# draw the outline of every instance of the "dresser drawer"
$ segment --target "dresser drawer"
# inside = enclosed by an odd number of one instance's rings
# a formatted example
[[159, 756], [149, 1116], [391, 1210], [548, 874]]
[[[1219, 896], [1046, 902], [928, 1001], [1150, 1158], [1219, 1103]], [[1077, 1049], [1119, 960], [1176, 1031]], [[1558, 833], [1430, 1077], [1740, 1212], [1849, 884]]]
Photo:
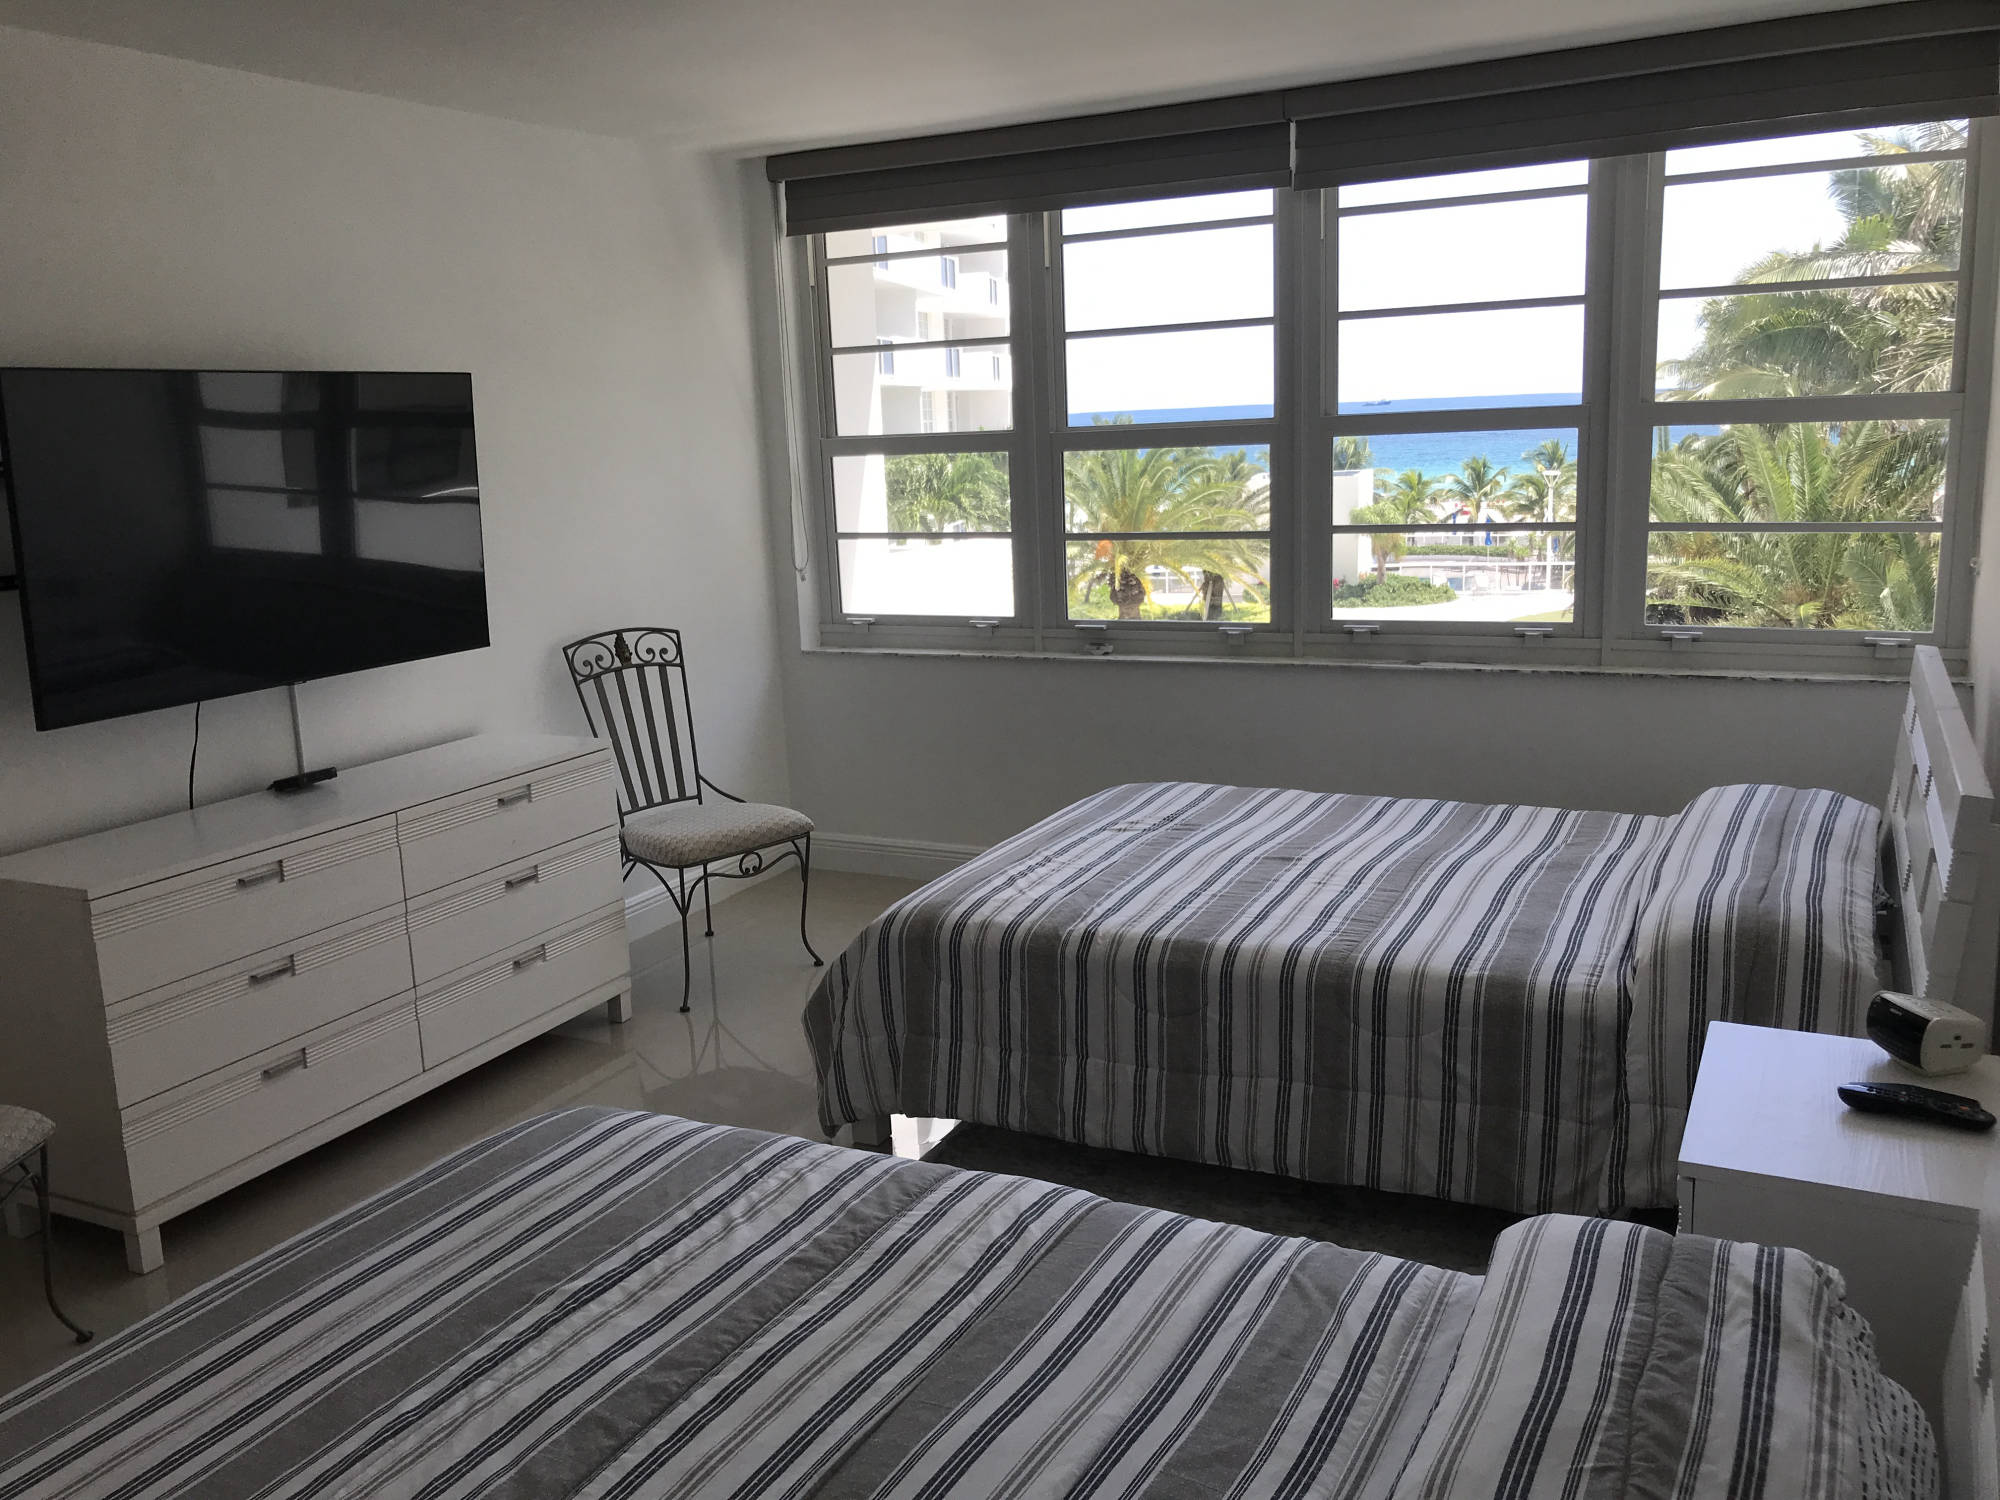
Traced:
[[136, 1208], [158, 1201], [417, 1075], [421, 1066], [416, 1015], [408, 992], [206, 1076], [122, 1113], [124, 1141]]
[[617, 823], [610, 757], [603, 751], [423, 805], [398, 815], [404, 877], [409, 895], [414, 897]]
[[368, 915], [160, 989], [112, 1004], [107, 1015], [107, 1033], [119, 1105], [139, 1102], [238, 1059], [289, 1040], [413, 987], [406, 926], [400, 906]]
[[91, 904], [102, 996], [106, 1002], [127, 998], [402, 901], [403, 889], [394, 817], [386, 816], [124, 891]]
[[615, 982], [630, 972], [622, 902], [523, 943], [509, 954], [418, 987], [417, 1010], [423, 1043], [424, 1067], [432, 1067], [529, 1021], [595, 988]]
[[622, 874], [617, 831], [603, 830], [435, 891], [411, 903], [409, 914], [410, 946], [415, 982], [421, 984], [505, 950], [511, 955], [521, 940], [598, 910], [621, 898]]

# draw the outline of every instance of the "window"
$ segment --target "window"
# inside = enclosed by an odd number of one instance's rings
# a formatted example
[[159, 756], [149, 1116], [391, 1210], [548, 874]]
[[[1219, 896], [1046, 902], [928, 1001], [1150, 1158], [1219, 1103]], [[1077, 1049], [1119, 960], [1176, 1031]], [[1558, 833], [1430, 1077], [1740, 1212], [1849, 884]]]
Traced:
[[1661, 169], [1656, 334], [1644, 611], [1647, 624], [1707, 630], [1929, 632], [1935, 628], [1950, 464], [1964, 403], [1957, 313], [1964, 292], [1966, 183], [1970, 132], [1966, 122], [1942, 122], [1894, 132], [1833, 134], [1668, 152]]
[[1268, 625], [1272, 618], [1270, 472], [1275, 394], [1275, 205], [1270, 190], [1067, 211], [1060, 214], [1060, 286], [1064, 334], [1065, 446], [1061, 456], [1067, 619]]
[[1960, 319], [1992, 274], [1970, 206], [2000, 201], [2000, 167], [1981, 167], [1988, 122], [1935, 122], [1307, 190], [1208, 191], [999, 217], [837, 231], [808, 242], [798, 267], [816, 318], [806, 413], [818, 448], [822, 630], [831, 642], [1343, 659], [1872, 672], [1895, 641], [1930, 640], [1963, 655], [1993, 353]]
[[[1016, 614], [1012, 476], [1014, 471], [1011, 305], [1006, 221], [996, 218], [911, 225], [829, 234], [818, 248], [824, 358], [818, 387], [829, 540], [843, 619], [882, 617], [1008, 618]], [[946, 316], [943, 304], [961, 271], [1003, 289], [999, 299]], [[963, 350], [979, 350], [992, 378], [973, 382], [963, 377]]]
[[1573, 626], [1578, 566], [1579, 440], [1589, 417], [1584, 384], [1589, 163], [1577, 162], [1332, 189], [1325, 273], [1329, 311], [1320, 443], [1330, 453], [1330, 619], [1341, 628], [1421, 627], [1440, 632], [1487, 625]]

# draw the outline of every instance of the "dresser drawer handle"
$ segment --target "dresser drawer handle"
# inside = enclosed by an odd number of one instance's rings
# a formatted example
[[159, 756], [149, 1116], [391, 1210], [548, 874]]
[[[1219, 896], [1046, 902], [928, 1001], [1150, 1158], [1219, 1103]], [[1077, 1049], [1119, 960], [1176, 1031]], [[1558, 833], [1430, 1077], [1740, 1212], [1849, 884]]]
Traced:
[[283, 881], [285, 877], [284, 865], [282, 860], [267, 869], [250, 874], [237, 877], [236, 884], [239, 889], [249, 889], [275, 881]]
[[499, 796], [495, 800], [496, 808], [505, 809], [518, 804], [533, 801], [533, 786], [531, 784]]
[[547, 946], [544, 942], [528, 952], [516, 957], [512, 961], [513, 969], [518, 972], [546, 959], [547, 955]]
[[308, 1058], [305, 1049], [301, 1049], [296, 1055], [283, 1061], [264, 1068], [261, 1075], [264, 1080], [272, 1080], [291, 1072], [307, 1068]]
[[536, 866], [527, 872], [508, 878], [504, 882], [505, 891], [510, 892], [539, 882], [541, 875], [540, 867]]
[[248, 976], [248, 983], [253, 986], [263, 985], [280, 978], [296, 974], [297, 968], [297, 961], [295, 953], [281, 963], [263, 971], [253, 973]]

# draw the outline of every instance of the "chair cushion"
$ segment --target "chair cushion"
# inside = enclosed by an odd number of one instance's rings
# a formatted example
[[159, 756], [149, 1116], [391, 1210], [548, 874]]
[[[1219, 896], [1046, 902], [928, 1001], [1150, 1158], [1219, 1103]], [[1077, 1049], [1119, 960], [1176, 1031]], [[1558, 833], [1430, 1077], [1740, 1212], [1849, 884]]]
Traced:
[[0, 1168], [11, 1166], [32, 1153], [50, 1138], [54, 1130], [53, 1122], [43, 1115], [23, 1107], [0, 1105]]
[[689, 802], [651, 809], [628, 817], [623, 828], [623, 843], [630, 854], [652, 864], [678, 869], [762, 849], [812, 832], [813, 820], [790, 808], [762, 803], [736, 803], [718, 799], [699, 803]]

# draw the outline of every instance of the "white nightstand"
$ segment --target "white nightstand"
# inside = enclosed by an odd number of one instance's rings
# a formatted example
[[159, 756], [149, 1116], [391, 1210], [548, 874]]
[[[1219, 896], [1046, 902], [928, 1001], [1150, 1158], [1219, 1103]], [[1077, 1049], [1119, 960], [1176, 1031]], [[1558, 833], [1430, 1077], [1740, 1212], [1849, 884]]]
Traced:
[[1946, 1353], [1979, 1233], [1990, 1168], [2000, 1156], [2000, 1130], [1978, 1133], [1849, 1110], [1837, 1097], [1837, 1085], [1854, 1080], [1913, 1082], [1973, 1097], [2000, 1115], [2000, 1059], [1988, 1055], [1970, 1072], [1932, 1079], [1896, 1064], [1867, 1040], [1716, 1022], [1708, 1030], [1679, 1162], [1680, 1228], [1713, 1237], [1799, 1247], [1843, 1272], [1848, 1302], [1872, 1323], [1883, 1370], [1920, 1400], [1938, 1429]]

